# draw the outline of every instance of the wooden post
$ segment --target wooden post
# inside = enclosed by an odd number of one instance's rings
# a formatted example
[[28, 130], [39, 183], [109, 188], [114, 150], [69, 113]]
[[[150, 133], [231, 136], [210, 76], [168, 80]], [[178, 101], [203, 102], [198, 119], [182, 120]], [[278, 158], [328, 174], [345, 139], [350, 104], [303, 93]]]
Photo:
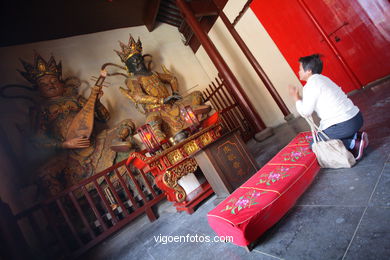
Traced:
[[200, 25], [192, 11], [185, 0], [176, 0], [177, 5], [182, 13], [184, 18], [193, 31], [196, 36], [199, 40], [202, 45], [215, 66], [230, 89], [234, 94], [237, 99], [237, 101], [243, 109], [247, 117], [251, 122], [257, 132], [263, 131], [266, 127], [264, 123], [255, 109], [236, 78], [206, 33], [202, 29]]
[[286, 120], [294, 118], [291, 113], [283, 101], [270, 80], [258, 62], [245, 43], [229, 20], [226, 16], [222, 10], [220, 10], [219, 15], [227, 28], [239, 46], [242, 51], [245, 55], [255, 71], [262, 81], [267, 89], [282, 112]]

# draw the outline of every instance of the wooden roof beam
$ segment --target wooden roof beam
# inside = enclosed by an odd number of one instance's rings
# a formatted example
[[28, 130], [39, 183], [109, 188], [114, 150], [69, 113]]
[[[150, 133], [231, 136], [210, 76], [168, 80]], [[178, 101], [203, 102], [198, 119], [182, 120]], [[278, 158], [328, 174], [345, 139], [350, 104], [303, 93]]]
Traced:
[[219, 14], [218, 8], [217, 7], [214, 3], [213, 0], [204, 0], [200, 1], [193, 1], [189, 2], [190, 7], [196, 17], [209, 16], [215, 16]]
[[147, 28], [150, 32], [153, 31], [154, 28], [156, 23], [157, 16], [161, 2], [161, 0], [147, 0], [147, 3], [145, 7], [144, 14], [144, 23]]

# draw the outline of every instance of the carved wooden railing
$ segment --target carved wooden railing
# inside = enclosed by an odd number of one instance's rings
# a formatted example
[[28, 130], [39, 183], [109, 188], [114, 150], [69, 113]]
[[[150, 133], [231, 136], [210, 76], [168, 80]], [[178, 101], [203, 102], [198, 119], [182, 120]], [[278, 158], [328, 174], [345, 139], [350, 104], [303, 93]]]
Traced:
[[233, 95], [231, 95], [228, 89], [221, 78], [215, 78], [215, 82], [211, 82], [208, 87], [202, 92], [205, 102], [210, 101], [210, 102], [214, 109], [218, 111], [221, 116], [223, 126], [230, 131], [234, 130], [238, 127], [241, 134], [242, 140], [247, 141], [253, 137], [255, 133], [255, 129], [251, 126], [248, 119], [242, 109], [236, 101]]
[[58, 195], [16, 215], [15, 218], [33, 254], [40, 259], [55, 259], [59, 256], [63, 258], [76, 258], [84, 253], [89, 249], [120, 229], [145, 211], [151, 222], [157, 218], [152, 209], [154, 205], [166, 197], [153, 183], [153, 178], [149, 174], [137, 169], [131, 165], [127, 166], [123, 161], [69, 188]]

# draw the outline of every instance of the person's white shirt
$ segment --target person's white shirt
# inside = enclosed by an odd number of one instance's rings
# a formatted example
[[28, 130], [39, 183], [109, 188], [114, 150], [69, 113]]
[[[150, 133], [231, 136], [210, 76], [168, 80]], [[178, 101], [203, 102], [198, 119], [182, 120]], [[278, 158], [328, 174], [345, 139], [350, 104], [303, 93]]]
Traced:
[[296, 101], [296, 107], [299, 114], [304, 117], [310, 116], [315, 111], [321, 120], [320, 123], [320, 129], [323, 130], [333, 125], [349, 120], [358, 114], [359, 110], [347, 96], [340, 87], [327, 77], [320, 74], [313, 74], [308, 78], [307, 82], [303, 88], [302, 100]]

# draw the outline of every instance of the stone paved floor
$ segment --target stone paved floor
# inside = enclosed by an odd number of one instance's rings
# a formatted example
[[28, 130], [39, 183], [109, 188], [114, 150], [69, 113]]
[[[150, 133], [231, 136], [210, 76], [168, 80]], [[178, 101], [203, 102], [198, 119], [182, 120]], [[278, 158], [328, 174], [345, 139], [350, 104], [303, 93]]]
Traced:
[[[390, 259], [390, 89], [390, 80], [378, 85], [355, 93], [351, 98], [360, 107], [365, 119], [364, 129], [369, 133], [370, 144], [363, 159], [351, 169], [322, 169], [312, 184], [289, 212], [273, 227], [264, 234], [252, 252], [248, 253], [242, 248], [228, 243], [163, 243], [155, 241], [155, 237], [171, 235], [207, 235], [213, 237], [215, 234], [208, 224], [206, 215], [214, 206], [213, 202], [215, 196], [210, 197], [194, 214], [176, 213], [171, 204], [166, 201], [160, 204], [158, 208], [160, 218], [151, 224], [145, 216], [140, 217], [116, 234], [87, 253], [82, 259], [229, 259], [312, 259]], [[270, 159], [299, 132], [307, 129], [305, 122], [299, 117], [276, 128], [273, 136], [260, 143], [251, 140], [247, 145], [259, 164], [263, 165]]]

